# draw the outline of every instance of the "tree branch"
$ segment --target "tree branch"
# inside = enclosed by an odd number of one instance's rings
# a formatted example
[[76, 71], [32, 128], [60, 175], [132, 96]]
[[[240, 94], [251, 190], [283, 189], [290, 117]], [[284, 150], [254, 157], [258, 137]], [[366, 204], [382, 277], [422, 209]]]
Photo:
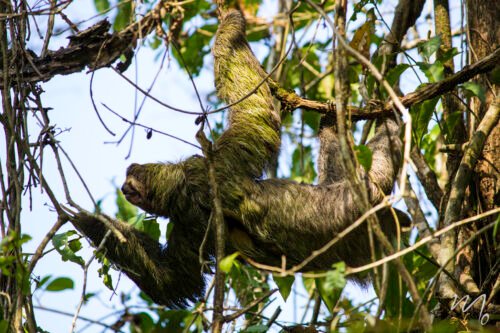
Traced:
[[[484, 144], [492, 129], [497, 125], [500, 115], [500, 98], [492, 102], [489, 108], [471, 139], [469, 145], [459, 166], [452, 184], [449, 201], [448, 200], [444, 217], [443, 227], [447, 227], [460, 218], [465, 192], [471, 176], [478, 159], [481, 155]], [[453, 271], [454, 265], [454, 261], [449, 259], [453, 256], [456, 247], [455, 232], [450, 232], [442, 236], [439, 257], [439, 263], [446, 266], [447, 271]], [[441, 297], [447, 299], [452, 298], [455, 293], [450, 282], [441, 274], [439, 292]]]
[[[404, 106], [408, 107], [443, 94], [454, 89], [457, 85], [467, 81], [478, 74], [489, 72], [500, 62], [500, 47], [496, 51], [473, 64], [465, 67], [460, 71], [444, 80], [436, 83], [426, 85], [400, 98]], [[302, 108], [318, 112], [323, 114], [335, 110], [331, 108], [331, 104], [327, 102], [321, 102], [300, 97], [296, 93], [282, 89], [276, 82], [270, 81], [269, 85], [274, 96], [284, 104], [285, 109], [292, 111], [298, 108]], [[347, 111], [351, 112], [353, 120], [372, 119], [392, 114], [393, 104], [391, 101], [382, 105], [379, 101], [375, 101], [365, 108], [360, 108], [349, 106]]]
[[[24, 82], [32, 82], [47, 81], [56, 75], [65, 75], [81, 71], [88, 67], [92, 70], [110, 66], [123, 54], [132, 53], [138, 39], [144, 38], [152, 32], [157, 24], [166, 13], [171, 4], [167, 1], [162, 0], [140, 20], [131, 24], [121, 31], [112, 34], [108, 33], [111, 24], [106, 20], [101, 21], [74, 36], [69, 37], [70, 41], [67, 47], [54, 51], [47, 51], [45, 56], [38, 57], [31, 51], [27, 56], [34, 57], [23, 68], [22, 72], [17, 77], [14, 68], [9, 68], [7, 75], [12, 82], [21, 77]], [[4, 86], [3, 74], [6, 69], [2, 66], [0, 73], [0, 86]], [[128, 65], [124, 65], [120, 70], [124, 71]]]

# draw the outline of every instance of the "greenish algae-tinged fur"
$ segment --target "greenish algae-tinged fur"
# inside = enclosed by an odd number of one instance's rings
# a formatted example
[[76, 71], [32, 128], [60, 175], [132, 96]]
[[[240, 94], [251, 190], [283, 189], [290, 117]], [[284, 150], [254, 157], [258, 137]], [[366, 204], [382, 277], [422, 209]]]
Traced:
[[[334, 130], [326, 127], [320, 134], [321, 154], [319, 162], [320, 184], [314, 186], [281, 179], [262, 179], [263, 172], [280, 151], [280, 117], [274, 107], [269, 87], [265, 82], [252, 94], [240, 101], [260, 84], [267, 76], [251, 51], [245, 37], [245, 23], [241, 13], [231, 10], [223, 18], [216, 35], [213, 51], [216, 88], [219, 98], [228, 104], [239, 102], [230, 109], [228, 128], [215, 143], [214, 163], [228, 236], [226, 254], [238, 250], [246, 256], [261, 263], [280, 267], [284, 255], [288, 267], [299, 263], [360, 217], [362, 213], [342, 166], [338, 141]], [[203, 263], [213, 263], [214, 245], [212, 230], [207, 231], [211, 212], [211, 195], [205, 157], [193, 156], [179, 163], [133, 164], [127, 169], [127, 178], [122, 190], [129, 201], [150, 213], [169, 218], [174, 225], [165, 248], [144, 234], [122, 223], [113, 222], [127, 239], [128, 243], [121, 243], [112, 235], [106, 244], [106, 255], [114, 262], [156, 302], [171, 307], [182, 307], [202, 297], [205, 286], [203, 274], [209, 270]], [[399, 137], [399, 127], [392, 118], [378, 121], [374, 137], [367, 144], [373, 154], [372, 167], [368, 174], [362, 168], [358, 170], [360, 179], [365, 182], [371, 204], [380, 202], [383, 196], [390, 193], [401, 162], [402, 143]], [[366, 226], [360, 226], [327, 251], [308, 264], [303, 270], [327, 270], [334, 262], [345, 261], [347, 265], [355, 267], [370, 262], [370, 252]], [[100, 221], [87, 217], [73, 220], [76, 227], [97, 245], [106, 229]], [[396, 224], [389, 209], [377, 213], [383, 231], [390, 237], [395, 236]], [[407, 224], [408, 217], [396, 210], [399, 221]]]

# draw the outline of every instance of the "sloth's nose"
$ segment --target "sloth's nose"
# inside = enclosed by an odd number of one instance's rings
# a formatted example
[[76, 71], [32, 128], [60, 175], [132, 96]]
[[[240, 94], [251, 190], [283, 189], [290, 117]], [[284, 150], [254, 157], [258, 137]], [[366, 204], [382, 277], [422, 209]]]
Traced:
[[126, 181], [121, 188], [122, 193], [126, 196], [129, 195], [133, 195], [131, 194], [137, 193], [137, 191], [131, 183], [132, 182]]

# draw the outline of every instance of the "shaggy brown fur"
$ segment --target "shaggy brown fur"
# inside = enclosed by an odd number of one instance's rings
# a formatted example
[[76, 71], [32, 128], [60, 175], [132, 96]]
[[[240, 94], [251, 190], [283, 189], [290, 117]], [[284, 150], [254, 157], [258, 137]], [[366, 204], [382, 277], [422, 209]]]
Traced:
[[[277, 155], [280, 145], [279, 116], [273, 105], [269, 87], [264, 82], [255, 93], [231, 108], [229, 127], [215, 143], [214, 160], [225, 220], [229, 234], [226, 251], [239, 251], [250, 258], [264, 264], [280, 266], [282, 255], [286, 256], [288, 266], [299, 263], [362, 215], [355, 196], [339, 161], [339, 147], [335, 132], [329, 127], [321, 132], [320, 184], [316, 186], [296, 183], [289, 180], [274, 179], [262, 180], [261, 176], [268, 163]], [[205, 287], [198, 252], [208, 227], [211, 210], [211, 197], [205, 160], [200, 156], [194, 156], [178, 164], [132, 164], [127, 171], [127, 178], [122, 190], [128, 200], [150, 213], [168, 217], [174, 227], [165, 249], [143, 234], [123, 224], [115, 223], [129, 241], [121, 245], [112, 235], [106, 244], [107, 256], [120, 266], [155, 302], [169, 306], [185, 306], [188, 301], [196, 301]], [[238, 101], [261, 82], [266, 75], [253, 55], [245, 38], [245, 24], [242, 15], [236, 11], [230, 11], [223, 19], [217, 32], [214, 49], [216, 86], [219, 97], [227, 103]], [[398, 126], [393, 119], [378, 122], [375, 135], [368, 145], [373, 153], [373, 166], [369, 173], [359, 170], [360, 178], [366, 183], [370, 202], [375, 204], [391, 191], [400, 163], [401, 145]], [[371, 261], [366, 227], [359, 227], [328, 251], [307, 265], [304, 270], [328, 270], [334, 262], [345, 261], [348, 266], [359, 266]], [[94, 219], [82, 217], [75, 219], [75, 225], [97, 245], [102, 238], [104, 225]], [[395, 232], [395, 222], [387, 209], [378, 215], [383, 230], [391, 237]], [[214, 252], [213, 233], [209, 232], [203, 255], [205, 260], [212, 259]], [[407, 222], [406, 216], [398, 212], [398, 217]]]

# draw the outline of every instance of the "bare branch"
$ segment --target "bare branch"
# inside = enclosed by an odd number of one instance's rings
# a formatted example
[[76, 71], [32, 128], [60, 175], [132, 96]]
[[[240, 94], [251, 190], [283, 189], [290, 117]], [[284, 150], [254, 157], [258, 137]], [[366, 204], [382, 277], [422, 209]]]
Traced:
[[[140, 20], [131, 24], [122, 31], [112, 34], [108, 33], [111, 24], [105, 20], [101, 21], [87, 29], [70, 38], [70, 42], [67, 47], [54, 51], [48, 51], [39, 58], [31, 53], [26, 57], [32, 57], [31, 64], [26, 64], [21, 73], [16, 73], [16, 69], [9, 69], [7, 74], [12, 82], [21, 77], [24, 82], [48, 81], [55, 75], [65, 75], [81, 71], [88, 67], [92, 70], [110, 66], [123, 54], [131, 53], [138, 40], [144, 38], [153, 31], [157, 23], [161, 22], [161, 14], [166, 14], [168, 9], [168, 1], [160, 1], [156, 7], [150, 11]], [[4, 85], [3, 75], [6, 68], [2, 66], [0, 73], [0, 86]]]
[[[496, 51], [473, 64], [465, 67], [460, 71], [446, 79], [437, 83], [429, 84], [421, 87], [415, 91], [400, 98], [402, 103], [406, 108], [441, 95], [452, 90], [459, 84], [464, 83], [478, 74], [489, 72], [500, 62], [500, 47]], [[270, 81], [269, 85], [274, 96], [284, 104], [286, 110], [292, 111], [298, 108], [303, 108], [324, 114], [332, 110], [329, 102], [321, 102], [300, 97], [296, 93], [283, 89], [275, 82]], [[349, 105], [348, 110], [351, 114], [353, 120], [368, 119], [373, 119], [384, 116], [388, 116], [392, 114], [393, 106], [392, 102], [386, 102], [383, 106], [376, 102], [364, 108], [350, 107]]]

